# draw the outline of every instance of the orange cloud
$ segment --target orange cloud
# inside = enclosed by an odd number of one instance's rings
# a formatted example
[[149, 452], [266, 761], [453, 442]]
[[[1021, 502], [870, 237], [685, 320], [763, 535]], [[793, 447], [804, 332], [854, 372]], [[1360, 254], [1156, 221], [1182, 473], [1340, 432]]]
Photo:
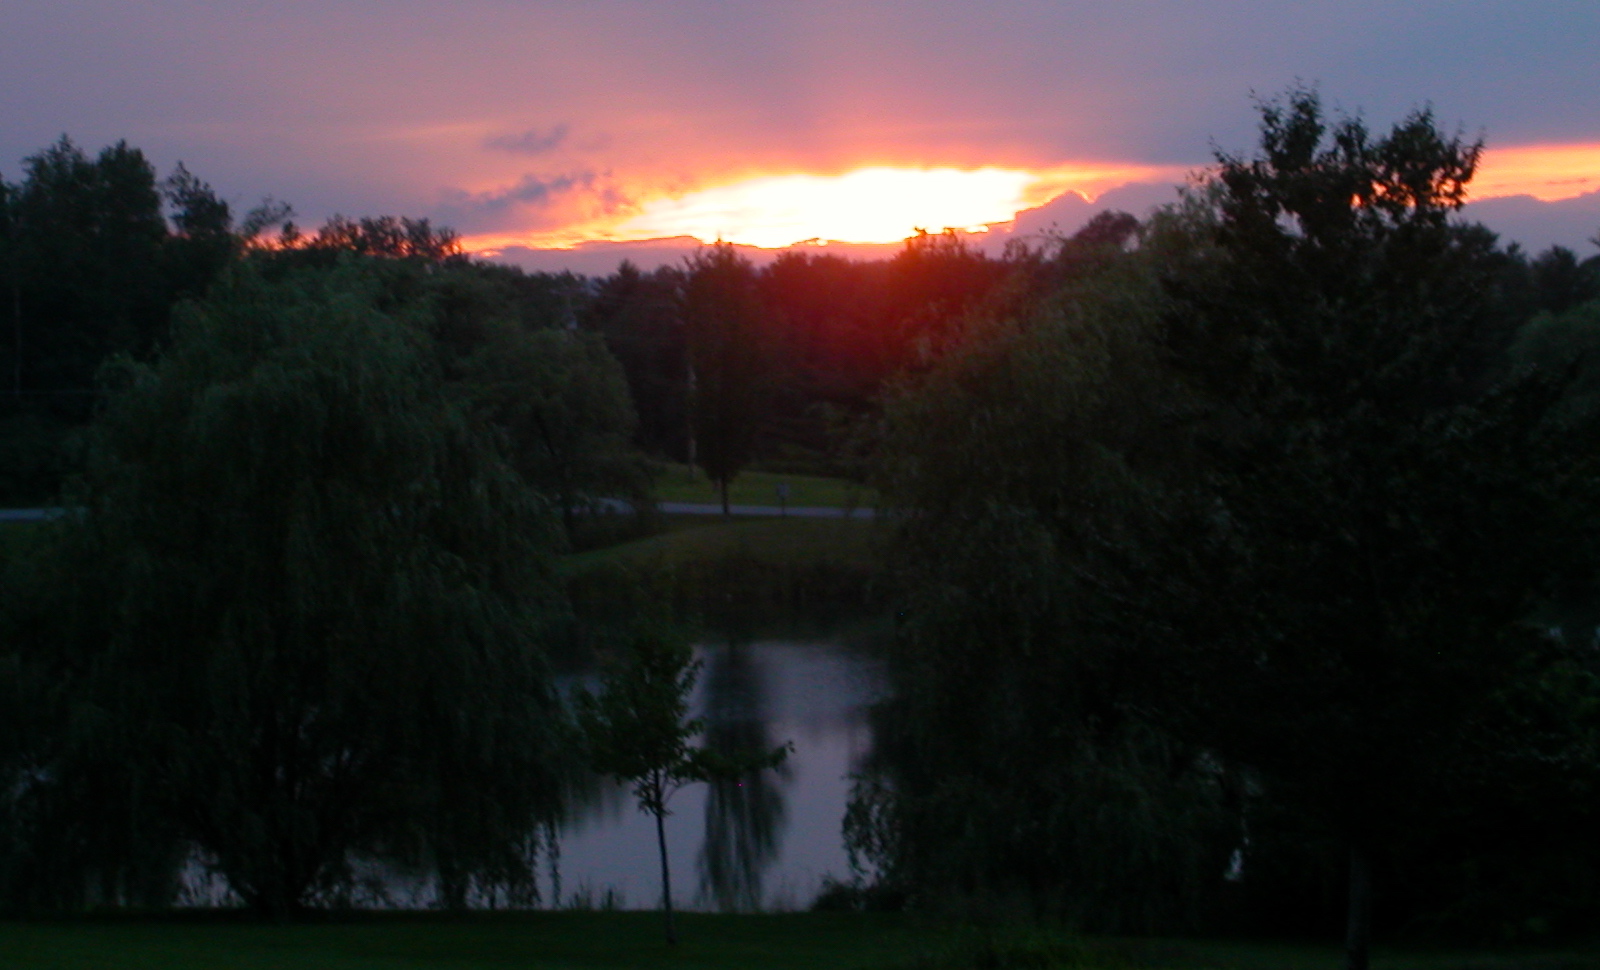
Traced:
[[1473, 199], [1481, 199], [1519, 195], [1528, 195], [1546, 202], [1562, 200], [1600, 190], [1600, 143], [1580, 144], [1545, 144], [1486, 149], [1478, 171], [1471, 185]]

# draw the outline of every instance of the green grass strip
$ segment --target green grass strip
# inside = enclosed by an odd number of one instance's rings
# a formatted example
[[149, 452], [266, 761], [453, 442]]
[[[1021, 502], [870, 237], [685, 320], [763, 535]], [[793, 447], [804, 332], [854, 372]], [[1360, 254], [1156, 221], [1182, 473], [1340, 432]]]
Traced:
[[[660, 914], [645, 912], [547, 912], [456, 917], [434, 914], [375, 914], [294, 924], [267, 924], [211, 914], [147, 919], [117, 917], [30, 922], [0, 922], [0, 965], [10, 970], [404, 970], [654, 970], [962, 970], [990, 967], [1076, 968], [1080, 970], [1335, 970], [1343, 964], [1338, 946], [1256, 941], [1081, 940], [1046, 932], [992, 934], [962, 930], [900, 914], [804, 913], [761, 915], [682, 914], [678, 947], [664, 944]], [[1540, 948], [1380, 948], [1374, 953], [1373, 970], [1587, 970], [1600, 965], [1600, 947], [1592, 945]]]
[[650, 537], [566, 557], [565, 568], [577, 572], [600, 565], [615, 564], [675, 568], [686, 564], [741, 559], [769, 564], [800, 567], [829, 564], [872, 571], [880, 563], [879, 544], [883, 528], [865, 520], [782, 518], [757, 518], [725, 520], [718, 517], [684, 516], [670, 518], [668, 530]]
[[712, 970], [861, 970], [907, 965], [939, 935], [907, 918], [853, 914], [796, 914], [741, 916], [682, 914], [679, 946], [669, 947], [664, 941], [660, 915], [651, 912], [624, 913], [545, 913], [454, 919], [401, 916], [344, 922], [279, 925], [221, 921], [115, 920], [0, 924], [0, 964], [11, 970], [202, 970], [502, 970], [636, 970], [643, 967]]
[[[779, 506], [778, 485], [788, 486], [787, 505], [794, 507], [872, 508], [876, 501], [876, 493], [862, 485], [842, 479], [755, 471], [744, 471], [736, 477], [730, 486], [730, 503], [741, 505]], [[702, 472], [691, 472], [686, 465], [671, 464], [657, 483], [655, 493], [658, 501], [713, 504], [721, 502], [715, 488]]]

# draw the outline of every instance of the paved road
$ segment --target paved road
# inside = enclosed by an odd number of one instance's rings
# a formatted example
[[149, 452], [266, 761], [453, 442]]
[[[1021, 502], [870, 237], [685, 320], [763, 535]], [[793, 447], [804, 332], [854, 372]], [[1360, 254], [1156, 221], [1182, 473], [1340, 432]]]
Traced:
[[23, 522], [42, 521], [59, 517], [65, 513], [65, 509], [59, 508], [19, 508], [17, 509], [0, 509], [0, 522]]

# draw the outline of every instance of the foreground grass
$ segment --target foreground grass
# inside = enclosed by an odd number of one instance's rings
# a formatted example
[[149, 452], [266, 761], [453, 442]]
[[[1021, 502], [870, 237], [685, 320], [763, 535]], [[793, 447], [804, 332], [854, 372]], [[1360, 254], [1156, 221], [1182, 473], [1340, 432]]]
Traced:
[[14, 557], [25, 553], [38, 541], [43, 533], [44, 523], [28, 521], [9, 521], [0, 523], [0, 565]]
[[[1343, 951], [1339, 946], [1247, 941], [1144, 941], [1130, 944], [1125, 951], [1134, 959], [1121, 965], [1131, 970], [1340, 970], [1344, 965]], [[1373, 953], [1372, 970], [1595, 970], [1600, 967], [1600, 943], [1553, 948], [1525, 947], [1478, 949], [1439, 947], [1376, 947]]]
[[[1068, 937], [1030, 932], [996, 947], [971, 933], [901, 915], [810, 913], [748, 916], [685, 914], [680, 919], [683, 942], [672, 948], [663, 943], [659, 914], [644, 912], [584, 913], [562, 912], [452, 918], [428, 914], [380, 914], [301, 924], [275, 925], [203, 915], [162, 919], [117, 918], [0, 923], [0, 966], [17, 970], [63, 970], [92, 967], [113, 970], [469, 970], [518, 967], [527, 970], [618, 970], [638, 968], [705, 970], [971, 970], [981, 967], [1075, 968], [1079, 970], [1335, 970], [1343, 964], [1338, 947], [1262, 942], [1111, 940], [1074, 941]], [[1440, 950], [1378, 949], [1373, 970], [1587, 970], [1600, 966], [1600, 946], [1555, 949]]]
[[[788, 485], [787, 504], [792, 507], [814, 506], [848, 508], [871, 508], [877, 499], [875, 493], [856, 483], [842, 479], [752, 471], [739, 473], [729, 488], [731, 504], [773, 506], [780, 505], [777, 491], [779, 484]], [[658, 501], [712, 504], [721, 502], [716, 489], [703, 473], [691, 472], [687, 465], [670, 464], [657, 483], [655, 493]]]
[[938, 932], [906, 918], [852, 914], [793, 914], [750, 916], [685, 914], [680, 917], [681, 944], [666, 946], [658, 913], [543, 913], [451, 919], [409, 915], [360, 919], [348, 922], [278, 925], [210, 920], [99, 920], [0, 924], [0, 965], [10, 970], [66, 970], [71, 967], [122, 970], [429, 970], [518, 967], [527, 970], [618, 970], [640, 968], [681, 968], [685, 970], [852, 970], [904, 966], [938, 938]]

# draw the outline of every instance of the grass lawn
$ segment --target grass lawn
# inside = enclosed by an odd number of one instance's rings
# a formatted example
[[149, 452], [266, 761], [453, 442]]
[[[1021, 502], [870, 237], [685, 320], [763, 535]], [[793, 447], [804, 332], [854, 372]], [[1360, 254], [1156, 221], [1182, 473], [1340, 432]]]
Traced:
[[8, 521], [0, 523], [0, 557], [8, 556], [15, 551], [23, 549], [39, 535], [45, 523], [30, 521]]
[[[731, 504], [778, 506], [777, 487], [781, 482], [789, 487], [788, 505], [793, 507], [816, 506], [856, 508], [871, 508], [876, 501], [876, 494], [863, 486], [842, 479], [752, 471], [744, 471], [735, 478], [730, 489]], [[656, 485], [655, 494], [658, 501], [714, 504], [721, 502], [715, 488], [702, 472], [691, 473], [686, 465], [671, 464]]]
[[[1133, 945], [1130, 951], [1138, 956], [1131, 967], [1167, 970], [1339, 970], [1344, 966], [1343, 951], [1339, 946], [1247, 941], [1177, 941], [1171, 942], [1146, 942]], [[1375, 947], [1372, 956], [1372, 970], [1592, 970], [1600, 966], [1600, 943], [1543, 948], [1534, 946], [1481, 949], [1437, 947]]]
[[0, 924], [0, 965], [10, 970], [192, 970], [468, 970], [472, 968], [520, 968], [526, 970], [634, 970], [641, 967], [724, 970], [844, 970], [906, 966], [940, 935], [908, 918], [851, 914], [791, 914], [748, 916], [682, 914], [679, 925], [682, 942], [675, 948], [665, 945], [659, 913], [542, 913], [455, 919], [408, 915], [371, 917], [344, 922], [277, 925], [209, 920], [143, 920], [120, 919]]
[[[1002, 962], [951, 959], [954, 953], [972, 953], [958, 930], [904, 916], [808, 913], [746, 916], [683, 914], [680, 919], [681, 943], [675, 949], [664, 944], [659, 914], [644, 912], [598, 913], [560, 912], [454, 918], [427, 914], [382, 914], [302, 924], [276, 925], [210, 917], [154, 919], [117, 918], [0, 923], [0, 965], [10, 970], [199, 970], [467, 970], [516, 967], [525, 970], [629, 970], [636, 968], [695, 970], [951, 970], [991, 965], [1116, 970], [1337, 970], [1343, 963], [1338, 947], [1259, 942], [1093, 941], [1056, 951], [1057, 962], [1039, 962], [1039, 950], [1009, 950], [1020, 961]], [[1373, 970], [1590, 970], [1600, 965], [1600, 946], [1556, 949], [1416, 950], [1380, 948], [1374, 953]]]
[[872, 569], [880, 562], [876, 546], [883, 530], [873, 522], [857, 519], [743, 518], [732, 520], [706, 516], [667, 516], [667, 529], [657, 535], [566, 557], [565, 568], [575, 571], [606, 563], [647, 565], [670, 568], [693, 562], [703, 562], [738, 558], [779, 565], [804, 566], [824, 563]]

